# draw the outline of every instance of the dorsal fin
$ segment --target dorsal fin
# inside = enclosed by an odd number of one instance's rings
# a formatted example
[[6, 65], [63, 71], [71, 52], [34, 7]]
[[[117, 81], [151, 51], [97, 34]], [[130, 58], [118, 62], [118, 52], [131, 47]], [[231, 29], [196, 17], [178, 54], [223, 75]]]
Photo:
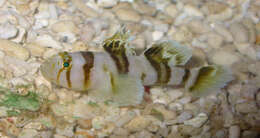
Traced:
[[144, 55], [149, 58], [154, 60], [154, 61], [159, 63], [164, 62], [165, 64], [165, 62], [170, 65], [185, 65], [191, 57], [192, 55], [192, 51], [189, 47], [185, 46], [183, 46], [179, 43], [175, 41], [165, 41], [167, 42], [163, 42], [154, 44], [144, 52]]
[[130, 55], [135, 54], [133, 47], [132, 48], [129, 44], [130, 38], [129, 30], [128, 32], [125, 27], [123, 27], [118, 31], [111, 37], [104, 40], [103, 44], [103, 48], [108, 52], [111, 54], [117, 55], [123, 53], [127, 54], [125, 55]]
[[129, 55], [133, 55], [135, 54], [133, 48], [129, 46], [129, 40], [130, 42], [129, 36], [130, 38], [129, 32], [123, 27], [111, 37], [107, 39], [103, 42], [103, 48], [104, 48], [106, 52], [108, 52], [113, 60], [114, 60], [118, 70], [118, 72], [123, 74], [128, 72], [129, 71], [128, 69], [129, 65], [127, 56]]

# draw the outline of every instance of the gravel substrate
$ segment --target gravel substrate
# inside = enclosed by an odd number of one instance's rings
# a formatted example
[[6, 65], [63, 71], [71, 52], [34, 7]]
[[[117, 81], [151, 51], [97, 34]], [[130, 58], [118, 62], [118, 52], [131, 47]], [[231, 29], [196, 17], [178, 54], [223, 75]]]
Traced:
[[[73, 137], [80, 138], [108, 137], [113, 138], [218, 138], [260, 138], [260, 0], [254, 0], [127, 0], [0, 0], [0, 111], [0, 138], [69, 138]], [[39, 71], [40, 65], [48, 58], [62, 51], [102, 51], [101, 42], [116, 32], [122, 23], [130, 30], [133, 37], [131, 44], [140, 52], [157, 40], [175, 40], [194, 49], [191, 65], [198, 66], [210, 64], [217, 64], [227, 66], [233, 71], [235, 79], [219, 92], [213, 92], [209, 97], [193, 98], [182, 88], [151, 87], [150, 94], [146, 94], [142, 104], [134, 107], [119, 107], [106, 103], [98, 103], [89, 98], [86, 93], [80, 93], [56, 86], [45, 80]]]

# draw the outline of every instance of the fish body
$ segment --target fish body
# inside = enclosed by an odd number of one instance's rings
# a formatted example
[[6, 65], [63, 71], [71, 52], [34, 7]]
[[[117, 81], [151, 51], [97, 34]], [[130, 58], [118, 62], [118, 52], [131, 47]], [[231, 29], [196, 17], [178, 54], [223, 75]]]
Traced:
[[150, 86], [154, 85], [169, 86], [184, 84], [186, 90], [191, 92], [195, 96], [200, 96], [208, 94], [210, 91], [224, 87], [226, 83], [233, 79], [230, 72], [226, 68], [215, 65], [196, 68], [190, 70], [185, 68], [184, 66], [192, 55], [191, 49], [181, 45], [174, 41], [161, 42], [153, 45], [138, 56], [133, 53], [132, 49], [129, 49], [127, 38], [129, 37], [125, 30], [121, 30], [111, 37], [105, 40], [103, 44], [104, 52], [99, 52], [83, 51], [70, 53], [64, 52], [52, 57], [45, 62], [43, 64], [40, 69], [45, 78], [58, 85], [77, 91], [89, 91], [89, 95], [94, 97], [98, 100], [104, 101], [108, 100], [112, 100], [122, 106], [139, 104], [142, 100], [144, 90], [143, 86]]

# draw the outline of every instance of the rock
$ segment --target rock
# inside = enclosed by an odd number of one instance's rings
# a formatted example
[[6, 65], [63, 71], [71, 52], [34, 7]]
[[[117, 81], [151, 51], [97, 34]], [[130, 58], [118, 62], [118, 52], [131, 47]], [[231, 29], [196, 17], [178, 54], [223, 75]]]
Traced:
[[259, 133], [255, 131], [246, 130], [246, 132], [245, 130], [242, 134], [242, 137], [240, 138], [257, 138], [259, 135]]
[[211, 28], [210, 28], [208, 24], [203, 23], [203, 21], [201, 20], [192, 20], [188, 25], [189, 31], [190, 29], [192, 33], [202, 34], [205, 33], [209, 32]]
[[76, 25], [75, 26], [74, 22], [70, 21], [59, 21], [55, 23], [51, 26], [52, 31], [58, 33], [65, 32], [69, 32], [73, 33], [78, 34], [80, 31]]
[[160, 88], [152, 88], [151, 90], [150, 88], [151, 96], [151, 97], [153, 101], [153, 103], [159, 103], [167, 105], [170, 101], [170, 97]]
[[14, 42], [19, 43], [23, 43], [24, 42], [26, 38], [26, 34], [27, 32], [24, 28], [18, 27], [18, 32], [19, 32], [17, 36], [13, 39], [11, 40]]
[[62, 49], [62, 47], [59, 42], [58, 42], [51, 37], [50, 35], [44, 34], [45, 35], [41, 35], [36, 38], [35, 43], [41, 46], [46, 47], [50, 47], [56, 49]]
[[254, 113], [258, 111], [258, 109], [255, 102], [245, 102], [243, 103], [239, 103], [235, 105], [235, 108], [237, 112], [244, 113]]
[[168, 91], [167, 92], [168, 96], [169, 95], [171, 103], [173, 101], [174, 101], [183, 96], [184, 93], [181, 91], [179, 90], [181, 89], [172, 89]]
[[8, 108], [7, 107], [1, 106], [0, 107], [0, 117], [7, 117], [8, 113], [7, 114]]
[[70, 43], [70, 44], [75, 42], [77, 39], [74, 33], [66, 32], [61, 32], [57, 34], [59, 37], [59, 41], [61, 41], [63, 43]]
[[99, 0], [97, 3], [97, 5], [101, 7], [108, 8], [115, 6], [117, 4], [118, 0]]
[[249, 33], [245, 26], [239, 23], [233, 23], [235, 24], [231, 24], [229, 29], [233, 36], [235, 42], [238, 43], [244, 43], [248, 42], [249, 38], [249, 34], [247, 33]]
[[[154, 117], [158, 117], [157, 119], [161, 120], [160, 119], [162, 120], [160, 121], [167, 120], [165, 121], [175, 119], [177, 115], [176, 114], [174, 111], [169, 110], [165, 109], [166, 108], [162, 105], [158, 105], [158, 106], [153, 107], [150, 114], [154, 116]], [[160, 118], [160, 114], [163, 115], [163, 118]]]
[[133, 6], [135, 10], [136, 10], [141, 14], [142, 14], [146, 15], [151, 16], [155, 15], [156, 11], [156, 8], [149, 5], [145, 3], [140, 1], [137, 1], [133, 3]]
[[125, 127], [131, 132], [141, 131], [141, 130], [146, 128], [151, 122], [147, 117], [143, 116], [138, 116], [136, 117], [128, 123]]
[[74, 133], [73, 131], [74, 127], [74, 125], [70, 125], [70, 127], [68, 124], [67, 126], [63, 126], [63, 128], [56, 128], [55, 132], [56, 130], [56, 134], [57, 134], [68, 137], [73, 137]]
[[177, 17], [178, 13], [178, 10], [176, 6], [177, 5], [171, 4], [167, 6], [165, 10], [165, 12], [173, 18]]
[[0, 7], [1, 7], [5, 4], [6, 0], [0, 0]]
[[49, 48], [51, 49], [46, 49], [43, 55], [44, 60], [45, 59], [49, 58], [54, 55], [58, 54], [59, 50], [58, 52], [57, 49], [53, 49]]
[[123, 126], [131, 120], [136, 116], [135, 112], [129, 111], [128, 112], [121, 116], [115, 123], [116, 126], [118, 127], [122, 127]]
[[201, 128], [197, 128], [190, 125], [178, 125], [178, 132], [181, 133], [182, 136], [195, 136], [200, 134], [202, 130]]
[[226, 5], [225, 3], [221, 2], [210, 1], [203, 5], [202, 10], [203, 11], [208, 15], [207, 19], [210, 21], [214, 22], [217, 21], [224, 21], [231, 18], [233, 15], [233, 10]]
[[229, 138], [240, 138], [240, 127], [238, 126], [231, 126], [229, 129]]
[[187, 120], [191, 118], [192, 118], [192, 114], [186, 111], [182, 112], [177, 118], [177, 121], [178, 123], [182, 123]]
[[91, 8], [87, 6], [86, 5], [84, 2], [85, 1], [77, 0], [72, 0], [71, 2], [83, 13], [87, 16], [90, 17], [98, 17], [99, 13], [98, 15], [98, 12]]
[[40, 29], [48, 26], [49, 24], [48, 20], [46, 19], [37, 19], [34, 24], [33, 29], [38, 30], [36, 29]]
[[257, 56], [256, 53], [257, 55], [256, 51], [250, 43], [239, 43], [235, 44], [236, 47], [239, 52], [243, 55], [245, 55], [250, 58], [254, 60], [256, 60]]
[[199, 115], [189, 120], [184, 121], [185, 126], [186, 125], [190, 125], [196, 128], [198, 128], [202, 126], [208, 119], [208, 116], [204, 113], [199, 113], [201, 114], [197, 114]]
[[231, 66], [233, 64], [239, 61], [241, 59], [233, 52], [222, 51], [218, 51], [214, 53], [213, 54], [211, 57], [211, 59], [214, 64], [223, 65]]
[[115, 13], [120, 20], [134, 22], [139, 22], [141, 20], [141, 16], [135, 11], [131, 8], [119, 8], [121, 9], [117, 9], [115, 12]]
[[163, 37], [164, 33], [159, 31], [155, 31], [152, 33], [153, 41], [157, 41], [161, 39]]
[[29, 51], [20, 45], [21, 44], [15, 43], [13, 42], [8, 40], [0, 39], [0, 50], [4, 51], [6, 55], [11, 56], [9, 57], [13, 57], [23, 60], [27, 60], [30, 56]]
[[17, 36], [18, 30], [15, 26], [8, 23], [6, 23], [0, 26], [0, 38], [3, 39], [8, 39], [13, 38]]
[[208, 36], [208, 40], [207, 41], [209, 46], [213, 48], [217, 48], [216, 49], [221, 47], [222, 43], [223, 43], [223, 39], [222, 36], [219, 35], [214, 33], [210, 33], [206, 36]]
[[37, 136], [38, 132], [34, 129], [23, 129], [20, 133], [18, 137], [19, 138], [33, 138]]
[[30, 53], [32, 56], [41, 57], [45, 51], [45, 48], [38, 45], [38, 44], [33, 43], [29, 43], [24, 46], [30, 51]]
[[73, 115], [74, 116], [85, 119], [89, 119], [93, 118], [99, 114], [100, 112], [100, 108], [96, 107], [97, 106], [92, 106], [85, 101], [87, 99], [82, 99], [84, 98], [77, 100], [74, 102], [76, 103], [71, 106], [72, 110], [70, 111]]
[[28, 70], [29, 71], [31, 69], [32, 69], [30, 65], [26, 62], [22, 60], [15, 58], [6, 56], [4, 59], [4, 61], [8, 68], [7, 69], [11, 70], [13, 73], [15, 77], [19, 77], [26, 74]]
[[180, 42], [184, 42], [191, 41], [193, 37], [193, 35], [188, 28], [189, 27], [183, 26], [177, 31], [177, 32], [173, 34], [172, 39], [173, 37], [173, 40]]
[[224, 26], [216, 24], [214, 27], [213, 27], [216, 32], [221, 35], [226, 42], [232, 42], [233, 41], [233, 37], [231, 33], [231, 32], [228, 31]]
[[202, 17], [203, 17], [203, 13], [196, 7], [192, 5], [188, 4], [184, 6], [184, 12], [186, 12], [189, 16]]

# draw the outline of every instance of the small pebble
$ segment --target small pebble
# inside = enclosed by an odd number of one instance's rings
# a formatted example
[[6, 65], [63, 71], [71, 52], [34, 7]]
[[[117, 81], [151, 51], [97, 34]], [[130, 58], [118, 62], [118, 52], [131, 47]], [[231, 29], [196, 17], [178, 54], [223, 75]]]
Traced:
[[62, 49], [62, 46], [55, 40], [49, 35], [45, 34], [46, 35], [41, 35], [36, 38], [35, 43], [41, 46], [46, 47], [50, 47], [56, 49]]
[[0, 39], [0, 50], [4, 51], [6, 55], [11, 56], [9, 57], [14, 57], [18, 58], [22, 60], [27, 60], [30, 56], [30, 54], [28, 50], [20, 45], [21, 44], [15, 43], [13, 42], [8, 40]]
[[38, 132], [34, 129], [25, 129], [27, 128], [23, 129], [21, 133], [19, 134], [18, 138], [33, 138], [37, 136]]
[[141, 16], [131, 8], [132, 9], [126, 9], [128, 8], [124, 9], [123, 8], [116, 10], [116, 11], [115, 13], [120, 20], [125, 21], [139, 22], [141, 20]]
[[187, 4], [187, 5], [184, 6], [184, 12], [186, 12], [189, 16], [202, 17], [203, 17], [203, 13], [196, 7], [192, 5]]
[[151, 122], [149, 119], [144, 116], [138, 116], [136, 117], [129, 122], [125, 127], [131, 132], [134, 132], [139, 131], [146, 128]]
[[240, 138], [240, 127], [238, 126], [231, 126], [229, 129], [229, 138]]
[[236, 24], [231, 24], [229, 29], [233, 36], [235, 42], [240, 43], [244, 43], [248, 42], [249, 38], [248, 30], [247, 30], [245, 26], [239, 23], [234, 23]]
[[79, 33], [80, 30], [79, 30], [75, 24], [71, 21], [61, 21], [54, 23], [51, 27], [52, 31], [57, 33], [62, 32], [68, 32], [75, 33], [75, 34]]
[[232, 52], [222, 51], [218, 51], [214, 53], [211, 57], [212, 62], [219, 65], [225, 65], [230, 66], [235, 63], [239, 61], [240, 59], [236, 54]]
[[176, 5], [170, 4], [172, 5], [168, 5], [165, 10], [165, 12], [173, 18], [177, 17], [178, 13], [178, 8], [177, 10]]
[[17, 36], [18, 30], [15, 26], [8, 23], [1, 25], [0, 28], [0, 38], [4, 39], [8, 39], [13, 38]]
[[201, 127], [208, 119], [208, 116], [204, 113], [199, 113], [201, 114], [197, 114], [199, 115], [189, 120], [184, 121], [185, 126], [186, 125], [190, 125], [197, 128]]
[[118, 0], [99, 0], [97, 3], [97, 5], [101, 7], [108, 8], [115, 6], [117, 4]]

